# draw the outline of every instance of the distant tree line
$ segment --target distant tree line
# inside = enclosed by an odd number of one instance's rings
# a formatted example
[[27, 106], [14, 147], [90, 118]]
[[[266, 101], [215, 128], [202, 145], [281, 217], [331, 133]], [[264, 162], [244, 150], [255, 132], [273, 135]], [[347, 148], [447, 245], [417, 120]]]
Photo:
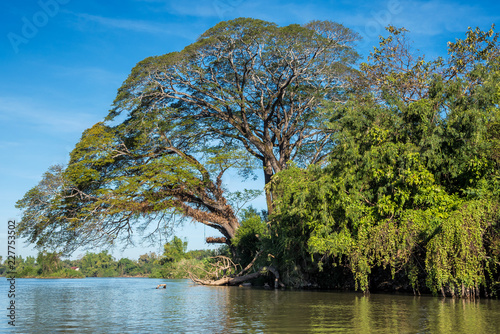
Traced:
[[[31, 256], [23, 257], [17, 255], [15, 270], [17, 278], [72, 278], [95, 277], [140, 277], [163, 278], [188, 278], [188, 271], [196, 272], [203, 276], [200, 270], [214, 257], [224, 252], [224, 249], [214, 250], [195, 250], [187, 251], [187, 242], [175, 236], [164, 245], [164, 252], [161, 256], [151, 252], [141, 255], [136, 261], [126, 258], [116, 259], [106, 250], [99, 253], [88, 252], [77, 260], [62, 259], [60, 253], [43, 251], [38, 253], [36, 257]], [[3, 262], [0, 256], [0, 276], [5, 276], [7, 272], [7, 261]]]

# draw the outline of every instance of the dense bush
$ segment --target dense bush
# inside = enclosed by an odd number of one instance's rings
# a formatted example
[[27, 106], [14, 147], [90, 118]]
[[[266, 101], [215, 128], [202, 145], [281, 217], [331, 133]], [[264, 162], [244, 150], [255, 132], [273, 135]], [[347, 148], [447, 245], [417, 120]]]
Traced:
[[404, 71], [398, 67], [400, 57], [410, 54], [400, 50], [403, 31], [391, 28], [392, 36], [382, 40], [380, 48], [374, 50], [372, 63], [361, 65], [366, 74], [358, 79], [370, 89], [356, 91], [348, 103], [330, 105], [332, 138], [335, 143], [326, 166], [314, 166], [304, 169], [292, 165], [274, 178], [273, 191], [277, 198], [270, 233], [274, 246], [273, 250], [291, 284], [308, 282], [308, 274], [318, 281], [320, 271], [328, 270], [329, 276], [342, 279], [344, 283], [324, 280], [319, 284], [339, 286], [346, 283], [345, 268], [350, 271], [354, 285], [364, 291], [388, 286], [393, 289], [412, 289], [452, 295], [471, 296], [498, 291], [500, 218], [499, 203], [500, 186], [499, 143], [500, 59], [495, 34], [470, 30], [466, 40], [450, 43], [450, 58], [446, 64], [441, 58], [431, 63], [418, 59]]

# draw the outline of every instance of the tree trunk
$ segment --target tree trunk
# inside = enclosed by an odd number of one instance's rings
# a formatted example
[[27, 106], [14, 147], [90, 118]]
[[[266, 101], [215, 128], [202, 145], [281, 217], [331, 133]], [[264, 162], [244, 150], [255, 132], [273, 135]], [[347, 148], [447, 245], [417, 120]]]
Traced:
[[[264, 168], [265, 186], [267, 186], [270, 182], [273, 175], [273, 170], [271, 164], [267, 159], [264, 163]], [[273, 211], [273, 198], [271, 190], [267, 187], [265, 187], [266, 201], [267, 205], [268, 215], [271, 215]]]

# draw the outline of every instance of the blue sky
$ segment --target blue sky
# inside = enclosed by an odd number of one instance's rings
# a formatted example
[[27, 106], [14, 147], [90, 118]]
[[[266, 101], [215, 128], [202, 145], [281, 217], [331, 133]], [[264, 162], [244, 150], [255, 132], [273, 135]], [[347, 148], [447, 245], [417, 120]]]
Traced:
[[[445, 55], [447, 42], [463, 37], [468, 26], [488, 29], [493, 23], [500, 24], [500, 4], [496, 1], [408, 1], [400, 0], [378, 1], [324, 1], [220, 0], [195, 1], [139, 0], [102, 1], [90, 0], [21, 0], [17, 1], [3, 1], [0, 15], [0, 255], [6, 257], [7, 223], [8, 219], [19, 219], [20, 213], [13, 207], [28, 189], [36, 185], [49, 166], [67, 162], [69, 154], [83, 131], [106, 116], [117, 90], [135, 64], [146, 57], [179, 50], [193, 42], [198, 36], [218, 22], [244, 16], [275, 22], [280, 25], [295, 23], [305, 23], [311, 20], [332, 20], [343, 24], [359, 33], [364, 38], [359, 44], [359, 51], [366, 57], [388, 24], [408, 28], [416, 47], [429, 57]], [[204, 236], [213, 234], [194, 224], [190, 224], [175, 234], [188, 238], [190, 249], [205, 248]], [[113, 253], [115, 257], [127, 256], [133, 258], [150, 251], [159, 251], [159, 246], [130, 248], [123, 253], [117, 249]], [[31, 248], [18, 240], [16, 254], [25, 256], [37, 254]], [[259, 189], [262, 185], [259, 180], [246, 187]], [[263, 201], [257, 200], [255, 206], [263, 206]], [[76, 258], [84, 251], [73, 254]]]

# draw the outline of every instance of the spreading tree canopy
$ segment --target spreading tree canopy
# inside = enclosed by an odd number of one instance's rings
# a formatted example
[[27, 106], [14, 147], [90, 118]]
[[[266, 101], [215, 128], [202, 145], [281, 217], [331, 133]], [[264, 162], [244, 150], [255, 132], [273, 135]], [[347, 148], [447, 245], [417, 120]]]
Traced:
[[[331, 146], [331, 130], [325, 127], [325, 115], [320, 108], [325, 100], [344, 101], [349, 90], [348, 77], [357, 55], [353, 48], [358, 35], [339, 24], [327, 21], [313, 21], [308, 24], [279, 27], [275, 24], [259, 20], [241, 18], [218, 24], [201, 35], [198, 40], [181, 51], [148, 58], [138, 63], [120, 89], [111, 111], [105, 120], [86, 130], [72, 153], [67, 167], [57, 166], [48, 171], [41, 182], [27, 193], [17, 204], [24, 211], [19, 227], [20, 234], [40, 246], [62, 246], [67, 253], [82, 245], [92, 243], [112, 243], [121, 236], [129, 239], [135, 228], [144, 229], [153, 221], [159, 230], [165, 228], [178, 217], [187, 217], [218, 230], [229, 245], [239, 226], [236, 209], [223, 186], [222, 177], [229, 168], [237, 168], [245, 175], [257, 168], [263, 168], [265, 184], [290, 161], [305, 165], [323, 160]], [[266, 190], [268, 210], [272, 212], [273, 202], [272, 192]], [[256, 192], [246, 191], [232, 198], [250, 198]]]

